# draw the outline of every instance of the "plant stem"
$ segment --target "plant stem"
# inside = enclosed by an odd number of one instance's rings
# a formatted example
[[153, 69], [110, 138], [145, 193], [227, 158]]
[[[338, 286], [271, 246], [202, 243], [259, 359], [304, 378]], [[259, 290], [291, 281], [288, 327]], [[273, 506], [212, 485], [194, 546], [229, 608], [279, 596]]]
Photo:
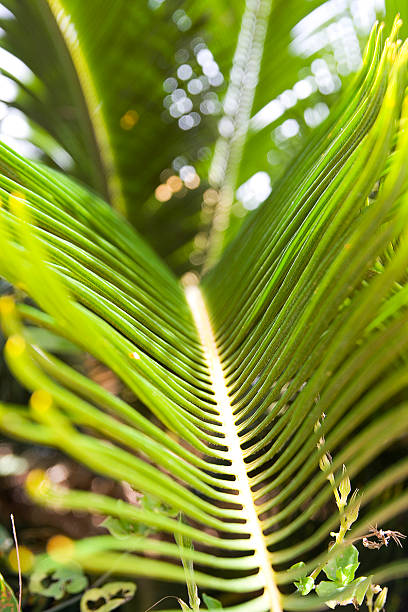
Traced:
[[309, 577], [313, 578], [315, 580], [320, 573], [323, 569], [326, 564], [327, 563], [322, 563], [324, 564], [319, 565], [310, 575]]
[[191, 285], [186, 287], [186, 295], [198, 332], [211, 376], [214, 394], [220, 421], [225, 432], [224, 444], [228, 449], [226, 457], [231, 463], [231, 469], [236, 476], [235, 485], [238, 492], [236, 503], [241, 504], [250, 537], [251, 546], [263, 581], [264, 591], [264, 600], [271, 612], [283, 612], [280, 593], [276, 584], [275, 573], [271, 564], [271, 558], [264, 535], [262, 523], [259, 518], [241, 446], [241, 441], [237, 432], [236, 419], [229, 395], [222, 363], [204, 298], [198, 286]]
[[15, 545], [17, 562], [18, 570], [19, 591], [18, 606], [18, 611], [21, 612], [22, 606], [22, 577], [20, 559], [18, 542], [14, 519], [14, 515], [10, 513], [10, 521], [11, 519], [13, 537]]
[[209, 245], [204, 269], [210, 268], [218, 259], [225, 244], [225, 234], [229, 224], [231, 209], [233, 203], [239, 169], [247, 136], [249, 122], [262, 59], [272, 0], [246, 0], [246, 4], [232, 66], [229, 85], [224, 102], [224, 115], [220, 123], [220, 136], [217, 140], [209, 174], [210, 183], [219, 193], [219, 200], [214, 212], [209, 238]]
[[342, 505], [341, 501], [337, 488], [335, 484], [335, 480], [332, 472], [328, 475], [328, 479], [332, 487], [333, 493], [335, 498], [336, 504], [340, 512], [341, 512], [342, 508], [343, 505]]

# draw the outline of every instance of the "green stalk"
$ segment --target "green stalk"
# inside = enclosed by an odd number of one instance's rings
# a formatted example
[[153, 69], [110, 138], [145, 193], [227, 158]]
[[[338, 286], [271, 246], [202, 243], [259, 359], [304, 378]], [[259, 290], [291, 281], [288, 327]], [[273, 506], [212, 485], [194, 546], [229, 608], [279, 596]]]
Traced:
[[226, 126], [231, 128], [231, 134], [220, 135], [215, 146], [214, 156], [210, 167], [209, 178], [210, 182], [219, 193], [219, 200], [214, 212], [209, 238], [209, 245], [204, 270], [212, 267], [219, 258], [225, 244], [225, 237], [229, 224], [231, 209], [233, 203], [239, 170], [247, 137], [249, 122], [264, 49], [264, 44], [268, 26], [268, 21], [272, 6], [272, 0], [246, 0], [246, 5], [243, 17], [230, 75], [230, 80], [224, 102], [224, 116], [222, 120]]

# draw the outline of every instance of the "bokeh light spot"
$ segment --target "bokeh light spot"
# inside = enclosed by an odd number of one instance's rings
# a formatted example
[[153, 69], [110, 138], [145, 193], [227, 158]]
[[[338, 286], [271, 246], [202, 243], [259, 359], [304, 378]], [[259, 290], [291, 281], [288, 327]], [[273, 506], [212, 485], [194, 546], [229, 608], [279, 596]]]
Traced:
[[122, 129], [127, 130], [131, 130], [137, 123], [139, 119], [139, 115], [137, 111], [133, 109], [129, 109], [121, 118], [120, 121], [120, 125]]
[[179, 176], [171, 176], [167, 179], [166, 183], [173, 193], [175, 193], [181, 190], [183, 186], [183, 183]]
[[[28, 572], [32, 569], [34, 562], [34, 555], [30, 549], [24, 546], [19, 546], [18, 551], [18, 556], [19, 556], [21, 572], [24, 573]], [[18, 564], [17, 551], [15, 547], [10, 552], [8, 558], [9, 563], [14, 572], [18, 572]]]
[[157, 187], [155, 191], [155, 195], [156, 199], [160, 202], [164, 202], [169, 201], [172, 196], [173, 193], [170, 187], [166, 184], [162, 184]]
[[75, 545], [73, 541], [68, 537], [63, 535], [56, 535], [49, 539], [46, 549], [51, 558], [59, 562], [69, 561], [73, 554]]
[[204, 192], [203, 197], [205, 204], [210, 205], [214, 205], [218, 202], [219, 198], [219, 194], [218, 193], [215, 189], [211, 188], [209, 188]]
[[37, 495], [50, 486], [50, 481], [45, 471], [40, 469], [35, 469], [30, 471], [26, 478], [25, 485], [28, 493], [33, 496]]

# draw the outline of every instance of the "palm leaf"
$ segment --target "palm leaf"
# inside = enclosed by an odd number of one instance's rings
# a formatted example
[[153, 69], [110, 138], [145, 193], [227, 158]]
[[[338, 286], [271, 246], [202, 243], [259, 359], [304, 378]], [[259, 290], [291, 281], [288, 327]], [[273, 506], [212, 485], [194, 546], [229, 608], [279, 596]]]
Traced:
[[[407, 349], [406, 276], [408, 257], [406, 230], [407, 155], [406, 46], [395, 42], [399, 23], [383, 44], [381, 27], [374, 28], [357, 81], [273, 191], [271, 199], [248, 219], [217, 265], [200, 282], [183, 287], [140, 236], [104, 202], [68, 178], [25, 160], [1, 144], [1, 189], [0, 240], [7, 257], [0, 262], [0, 274], [31, 296], [36, 305], [16, 304], [9, 296], [1, 301], [1, 316], [7, 336], [6, 358], [15, 375], [33, 392], [30, 408], [2, 404], [1, 427], [9, 434], [60, 448], [99, 473], [126, 483], [156, 500], [155, 508], [139, 507], [91, 493], [59, 490], [40, 473], [31, 474], [27, 487], [39, 501], [65, 508], [85, 509], [190, 539], [196, 547], [183, 549], [183, 559], [200, 567], [193, 572], [198, 587], [241, 594], [234, 611], [316, 609], [324, 603], [313, 596], [287, 595], [287, 587], [298, 574], [287, 567], [305, 557], [310, 571], [328, 558], [323, 547], [339, 519], [333, 515], [308, 537], [302, 537], [309, 520], [328, 503], [333, 491], [318, 463], [327, 452], [333, 453], [332, 473], [335, 485], [340, 485], [343, 463], [353, 480], [386, 448], [408, 433], [406, 353]], [[184, 582], [184, 569], [170, 561], [179, 559], [178, 544], [140, 535], [121, 539], [106, 535], [78, 542], [70, 554], [90, 571], [112, 571]], [[150, 416], [111, 394], [40, 347], [29, 333], [33, 325], [44, 327], [78, 345], [109, 367], [150, 411]], [[362, 535], [370, 522], [388, 520], [407, 507], [408, 496], [405, 492], [372, 510], [370, 503], [383, 489], [404, 481], [408, 472], [405, 458], [367, 483], [362, 492], [360, 517], [351, 536]], [[390, 568], [378, 571], [374, 578], [390, 578]], [[407, 571], [405, 564], [392, 569], [397, 576]], [[143, 557], [146, 550], [167, 558]], [[324, 412], [326, 417], [318, 430], [314, 428]], [[183, 523], [174, 516], [183, 513]]]

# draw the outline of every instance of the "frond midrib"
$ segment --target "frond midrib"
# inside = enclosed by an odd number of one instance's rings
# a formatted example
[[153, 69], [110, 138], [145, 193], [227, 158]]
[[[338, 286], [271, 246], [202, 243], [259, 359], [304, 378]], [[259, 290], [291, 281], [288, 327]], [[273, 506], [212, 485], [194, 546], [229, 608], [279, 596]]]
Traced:
[[112, 206], [122, 213], [126, 212], [122, 186], [117, 175], [115, 159], [101, 104], [96, 89], [94, 81], [84, 54], [77, 42], [68, 31], [66, 23], [72, 23], [64, 5], [60, 0], [47, 0], [47, 5], [55, 20], [70, 56], [81, 91], [85, 108], [83, 120], [90, 125], [90, 135], [96, 145], [96, 155], [104, 190], [103, 195], [111, 202]]
[[236, 477], [235, 486], [239, 496], [233, 501], [242, 504], [242, 515], [246, 521], [263, 584], [265, 598], [271, 612], [282, 612], [281, 599], [270, 560], [270, 556], [253, 496], [234, 416], [222, 365], [204, 298], [199, 287], [195, 285], [186, 286], [186, 296], [198, 334], [208, 366], [217, 407], [225, 437], [223, 441], [228, 448], [227, 456], [231, 463], [231, 471]]

